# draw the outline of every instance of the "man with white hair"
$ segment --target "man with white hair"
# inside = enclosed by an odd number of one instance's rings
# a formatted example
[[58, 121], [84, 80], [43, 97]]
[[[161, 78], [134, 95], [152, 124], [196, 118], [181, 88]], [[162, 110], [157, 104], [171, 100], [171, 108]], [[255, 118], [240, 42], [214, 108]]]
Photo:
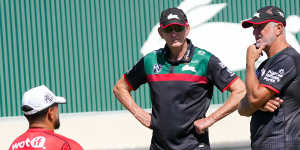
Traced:
[[[286, 40], [285, 31], [286, 21], [283, 10], [273, 6], [267, 6], [258, 10], [253, 17], [242, 22], [243, 28], [253, 27], [253, 34], [256, 40], [256, 43], [249, 46], [247, 50], [246, 65], [246, 81], [247, 97], [240, 102], [239, 109], [239, 114], [246, 116], [252, 116], [251, 121], [251, 146], [252, 150], [300, 150], [300, 91], [300, 55]], [[255, 70], [255, 63], [263, 51], [265, 51], [268, 57], [265, 61], [261, 63], [257, 70]]]

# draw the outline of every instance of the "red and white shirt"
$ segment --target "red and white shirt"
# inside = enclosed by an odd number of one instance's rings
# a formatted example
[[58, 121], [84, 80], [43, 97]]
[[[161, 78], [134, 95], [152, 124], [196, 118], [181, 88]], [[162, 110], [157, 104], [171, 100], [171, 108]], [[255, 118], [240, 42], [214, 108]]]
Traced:
[[53, 132], [55, 131], [46, 129], [38, 128], [33, 128], [29, 129], [23, 134], [14, 140], [9, 149], [10, 150], [83, 150], [83, 149], [80, 144], [73, 140], [58, 134], [57, 134]]

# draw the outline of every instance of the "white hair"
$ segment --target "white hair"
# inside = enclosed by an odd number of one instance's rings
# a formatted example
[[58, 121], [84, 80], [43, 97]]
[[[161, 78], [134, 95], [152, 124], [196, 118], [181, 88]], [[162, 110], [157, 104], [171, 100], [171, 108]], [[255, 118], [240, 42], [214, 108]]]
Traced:
[[[270, 22], [271, 27], [275, 27], [277, 25], [282, 23]], [[286, 31], [285, 33], [285, 28], [283, 28], [283, 32], [285, 36]]]

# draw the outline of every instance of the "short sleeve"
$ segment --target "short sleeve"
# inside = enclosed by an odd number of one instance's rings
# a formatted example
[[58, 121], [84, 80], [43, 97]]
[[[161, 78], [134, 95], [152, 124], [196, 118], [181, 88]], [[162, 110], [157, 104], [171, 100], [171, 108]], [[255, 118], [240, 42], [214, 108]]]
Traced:
[[77, 142], [71, 139], [64, 137], [64, 140], [65, 142], [62, 147], [61, 150], [83, 150], [83, 147]]
[[278, 94], [280, 94], [280, 91], [292, 81], [296, 76], [296, 68], [294, 60], [290, 56], [286, 55], [282, 55], [282, 56], [278, 58], [273, 60], [270, 65], [266, 68], [262, 68], [260, 78], [259, 76], [260, 85], [268, 88]]
[[234, 80], [238, 79], [238, 76], [237, 76], [217, 58], [216, 56], [212, 55], [210, 58], [207, 69], [207, 76], [210, 82], [212, 82], [217, 88], [223, 92], [232, 84]]
[[134, 66], [127, 72], [126, 72], [124, 76], [130, 88], [131, 86], [132, 90], [136, 90], [139, 86], [147, 82], [147, 78], [144, 67], [144, 58], [141, 58], [138, 63]]

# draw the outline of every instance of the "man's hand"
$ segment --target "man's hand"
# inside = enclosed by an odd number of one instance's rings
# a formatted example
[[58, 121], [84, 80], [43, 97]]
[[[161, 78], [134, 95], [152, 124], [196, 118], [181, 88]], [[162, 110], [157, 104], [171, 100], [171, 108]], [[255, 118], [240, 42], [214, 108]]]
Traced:
[[271, 99], [267, 101], [265, 105], [261, 108], [259, 109], [262, 111], [269, 112], [273, 112], [280, 107], [280, 106], [283, 102], [283, 100], [278, 97], [274, 98], [276, 99]]
[[194, 123], [195, 129], [198, 134], [203, 134], [205, 131], [206, 130], [212, 125], [213, 125], [215, 121], [210, 117], [206, 117], [208, 118], [204, 118], [194, 121]]
[[116, 84], [113, 90], [113, 92], [116, 97], [122, 104], [124, 106], [133, 114], [135, 118], [145, 126], [149, 128], [150, 128], [151, 116], [151, 115], [136, 104], [132, 97], [130, 93], [132, 90], [128, 85], [126, 81], [125, 82], [125, 77], [122, 77]]
[[253, 44], [254, 45], [250, 45], [247, 50], [247, 64], [251, 63], [249, 64], [251, 64], [256, 62], [261, 55], [262, 54], [262, 50], [266, 47], [266, 44], [263, 44], [257, 49], [255, 45]]
[[143, 123], [141, 124], [148, 128], [150, 128], [151, 119], [151, 115], [149, 113], [142, 109], [138, 108], [136, 109], [134, 109], [134, 114], [135, 118], [137, 118], [139, 122]]

